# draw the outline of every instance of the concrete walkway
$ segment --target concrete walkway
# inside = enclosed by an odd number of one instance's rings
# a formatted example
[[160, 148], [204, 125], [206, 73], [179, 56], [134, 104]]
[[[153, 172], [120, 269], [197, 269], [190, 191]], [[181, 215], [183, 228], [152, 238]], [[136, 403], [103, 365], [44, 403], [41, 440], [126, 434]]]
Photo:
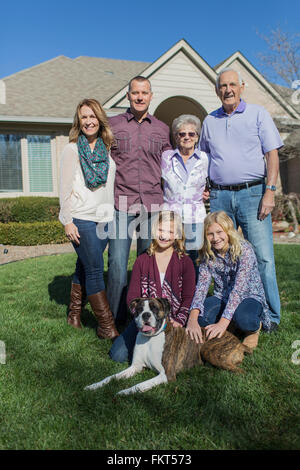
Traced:
[[[52, 244], [32, 246], [20, 246], [0, 245], [0, 265], [29, 258], [50, 255], [55, 255], [65, 253], [74, 253], [74, 249], [71, 243], [66, 243], [64, 244]], [[274, 232], [274, 243], [287, 244], [300, 244], [300, 234], [293, 237], [289, 237], [289, 235], [278, 232]], [[132, 249], [135, 249], [135, 240], [132, 244]]]

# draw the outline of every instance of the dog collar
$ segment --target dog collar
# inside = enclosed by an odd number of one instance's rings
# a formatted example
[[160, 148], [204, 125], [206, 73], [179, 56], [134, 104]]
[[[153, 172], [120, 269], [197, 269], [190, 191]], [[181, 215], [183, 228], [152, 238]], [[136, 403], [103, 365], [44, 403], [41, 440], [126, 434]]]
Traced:
[[155, 335], [159, 334], [160, 333], [166, 329], [167, 325], [167, 321], [165, 319], [164, 321], [164, 325], [159, 329]]
[[164, 325], [152, 336], [156, 336], [165, 330], [167, 326], [167, 322], [168, 321], [164, 320]]

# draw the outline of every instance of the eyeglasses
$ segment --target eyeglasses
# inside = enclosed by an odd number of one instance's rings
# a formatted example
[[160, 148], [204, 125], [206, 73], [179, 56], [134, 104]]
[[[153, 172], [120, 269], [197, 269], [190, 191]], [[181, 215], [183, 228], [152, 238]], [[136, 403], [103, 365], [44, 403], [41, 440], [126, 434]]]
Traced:
[[186, 137], [188, 134], [188, 137], [193, 138], [198, 134], [195, 132], [178, 132], [179, 137], [182, 138]]

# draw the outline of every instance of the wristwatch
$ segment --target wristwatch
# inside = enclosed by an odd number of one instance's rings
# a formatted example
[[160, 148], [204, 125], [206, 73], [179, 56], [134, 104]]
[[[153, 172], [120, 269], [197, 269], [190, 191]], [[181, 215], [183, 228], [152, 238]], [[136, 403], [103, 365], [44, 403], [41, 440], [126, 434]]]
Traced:
[[274, 185], [266, 185], [266, 189], [270, 189], [272, 191], [276, 191], [276, 186]]

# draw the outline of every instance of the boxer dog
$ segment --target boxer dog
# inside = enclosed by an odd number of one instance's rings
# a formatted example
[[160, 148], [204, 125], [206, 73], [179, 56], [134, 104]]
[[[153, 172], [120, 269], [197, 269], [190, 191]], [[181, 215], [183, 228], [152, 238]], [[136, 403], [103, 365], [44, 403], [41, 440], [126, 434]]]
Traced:
[[237, 337], [227, 331], [221, 338], [214, 338], [205, 342], [205, 332], [202, 328], [204, 343], [197, 343], [191, 339], [184, 328], [178, 327], [174, 328], [168, 320], [170, 309], [169, 301], [164, 298], [139, 298], [133, 300], [130, 305], [130, 310], [134, 317], [138, 330], [133, 356], [132, 364], [126, 369], [89, 386], [85, 387], [85, 390], [94, 390], [107, 384], [112, 380], [132, 377], [146, 367], [157, 372], [157, 376], [126, 389], [120, 391], [116, 395], [125, 395], [138, 392], [143, 392], [163, 383], [176, 380], [176, 373], [201, 364], [206, 361], [217, 367], [236, 372], [243, 372], [236, 367], [243, 361], [244, 353], [251, 354], [252, 350], [241, 343]]

